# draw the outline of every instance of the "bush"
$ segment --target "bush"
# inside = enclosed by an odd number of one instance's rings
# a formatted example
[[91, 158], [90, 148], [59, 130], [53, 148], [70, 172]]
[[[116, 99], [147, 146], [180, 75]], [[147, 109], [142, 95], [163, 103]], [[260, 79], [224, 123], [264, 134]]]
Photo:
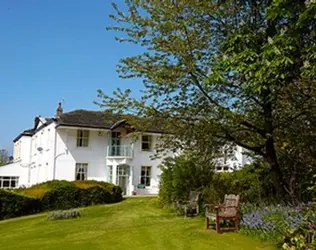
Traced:
[[74, 208], [82, 206], [80, 189], [75, 186], [65, 186], [63, 187], [59, 187], [50, 191], [46, 192], [44, 196], [42, 197], [41, 202], [42, 206], [44, 210], [54, 210], [67, 209]]
[[184, 154], [180, 156], [175, 158], [167, 158], [161, 167], [162, 172], [161, 177], [159, 189], [159, 199], [163, 206], [168, 205], [176, 202], [178, 200], [184, 200], [189, 196], [190, 191], [197, 190], [202, 190], [210, 185], [214, 170], [215, 167], [207, 163], [201, 162], [201, 158], [193, 154]]
[[24, 195], [38, 198], [42, 198], [47, 192], [57, 188], [68, 187], [74, 187], [76, 186], [74, 183], [63, 180], [52, 180], [54, 181], [49, 181], [35, 185], [32, 186], [28, 188], [22, 188], [14, 190], [16, 192]]
[[48, 214], [48, 219], [51, 220], [56, 220], [69, 219], [81, 217], [81, 214], [80, 210], [76, 209], [71, 209], [67, 210], [61, 210], [50, 212]]
[[39, 199], [28, 197], [18, 194], [14, 193], [10, 191], [0, 190], [0, 220], [16, 217], [26, 215], [34, 214], [42, 211], [41, 205]]
[[41, 201], [44, 210], [54, 210], [67, 209], [98, 204], [102, 204], [118, 202], [122, 200], [122, 192], [121, 188], [109, 183], [104, 182], [90, 181], [78, 181], [71, 183], [71, 185], [66, 185], [62, 184], [62, 186], [51, 190], [46, 192], [42, 198]]
[[209, 162], [202, 162], [197, 155], [191, 154], [187, 154], [171, 159], [167, 159], [161, 167], [162, 171], [159, 194], [160, 202], [164, 205], [173, 204], [177, 200], [182, 200], [187, 198], [191, 190], [198, 190], [202, 192], [202, 202], [213, 204], [217, 204], [222, 202], [225, 194], [239, 194], [241, 198], [241, 202], [250, 202], [255, 204], [259, 204], [265, 201], [271, 201], [275, 197], [272, 182], [269, 174], [269, 170], [260, 162], [256, 162], [252, 165], [233, 172], [215, 173], [215, 169], [216, 165]]

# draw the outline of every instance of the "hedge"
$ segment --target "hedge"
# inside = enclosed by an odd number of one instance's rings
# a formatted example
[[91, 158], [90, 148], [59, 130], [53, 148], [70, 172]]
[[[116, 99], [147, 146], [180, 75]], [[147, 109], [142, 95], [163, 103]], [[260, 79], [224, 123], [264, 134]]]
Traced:
[[42, 208], [40, 200], [36, 198], [24, 196], [19, 194], [14, 193], [10, 191], [2, 190], [0, 188], [0, 220], [16, 217], [17, 217], [25, 215], [34, 214], [42, 211]]
[[93, 181], [76, 181], [72, 182], [64, 181], [55, 181], [50, 181], [27, 188], [10, 191], [0, 190], [0, 220], [25, 215], [37, 213], [42, 211], [63, 210], [99, 204], [114, 203], [122, 200], [122, 192], [121, 188], [110, 183]]

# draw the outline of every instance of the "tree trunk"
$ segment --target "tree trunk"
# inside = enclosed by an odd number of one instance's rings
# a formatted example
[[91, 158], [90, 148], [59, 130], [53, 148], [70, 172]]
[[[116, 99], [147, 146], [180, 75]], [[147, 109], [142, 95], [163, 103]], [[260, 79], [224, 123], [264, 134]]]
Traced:
[[284, 186], [285, 184], [283, 180], [283, 176], [280, 167], [278, 163], [277, 157], [275, 149], [273, 137], [271, 137], [267, 140], [266, 145], [266, 158], [271, 168], [273, 181], [276, 193], [276, 197], [279, 198], [283, 198], [283, 200], [286, 193]]
[[269, 88], [265, 89], [262, 93], [263, 101], [264, 124], [264, 129], [266, 133], [267, 139], [266, 137], [265, 148], [266, 152], [265, 153], [265, 157], [269, 164], [271, 168], [272, 172], [272, 176], [277, 198], [284, 198], [285, 193], [286, 194], [284, 186], [283, 177], [278, 161], [275, 147], [274, 142], [274, 137], [273, 114], [272, 116], [273, 107], [271, 101], [271, 96], [270, 98], [271, 93]]

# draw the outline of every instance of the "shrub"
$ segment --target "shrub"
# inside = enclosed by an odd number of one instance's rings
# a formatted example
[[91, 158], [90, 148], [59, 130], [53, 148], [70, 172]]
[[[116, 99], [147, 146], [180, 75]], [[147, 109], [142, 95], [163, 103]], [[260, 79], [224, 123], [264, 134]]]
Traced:
[[159, 199], [162, 205], [174, 204], [176, 200], [183, 200], [187, 198], [190, 191], [194, 190], [198, 190], [202, 192], [202, 202], [213, 204], [217, 204], [223, 200], [225, 194], [239, 194], [241, 198], [241, 202], [250, 202], [255, 204], [259, 204], [264, 201], [270, 200], [274, 195], [273, 185], [270, 177], [269, 172], [261, 162], [256, 162], [252, 165], [233, 172], [215, 173], [215, 167], [217, 166], [210, 161], [204, 162], [197, 156], [191, 153], [181, 155], [178, 157], [166, 160], [161, 167], [162, 171], [159, 194]]
[[184, 200], [189, 196], [190, 191], [195, 190], [202, 190], [210, 185], [213, 173], [215, 167], [209, 163], [201, 162], [201, 158], [192, 153], [184, 154], [178, 157], [174, 158], [167, 158], [161, 167], [162, 173], [160, 182], [159, 195], [159, 199], [162, 205], [166, 205], [171, 204], [178, 200]]
[[61, 186], [46, 192], [41, 200], [42, 205], [44, 210], [50, 210], [67, 209], [98, 204], [102, 204], [118, 202], [122, 200], [122, 192], [121, 188], [112, 184], [104, 182], [90, 181], [76, 181], [71, 183], [71, 185], [63, 185]]
[[34, 214], [42, 211], [41, 206], [39, 199], [28, 197], [18, 194], [14, 193], [10, 191], [0, 190], [0, 220], [16, 217], [25, 215]]
[[48, 213], [48, 219], [51, 220], [56, 220], [69, 219], [81, 217], [81, 213], [79, 209], [70, 209], [68, 210], [63, 210], [53, 211]]
[[92, 187], [88, 189], [88, 191], [90, 195], [91, 204], [97, 204], [112, 203], [112, 198], [111, 194], [106, 188], [102, 187]]
[[38, 198], [42, 198], [47, 192], [57, 188], [66, 187], [75, 187], [75, 185], [74, 183], [63, 180], [52, 180], [54, 181], [49, 181], [35, 185], [32, 186], [28, 188], [22, 188], [14, 190], [16, 192], [24, 195]]
[[80, 189], [75, 186], [66, 186], [62, 187], [59, 187], [55, 189], [49, 191], [45, 193], [41, 200], [41, 203], [44, 210], [54, 210], [67, 209], [74, 208], [82, 206]]

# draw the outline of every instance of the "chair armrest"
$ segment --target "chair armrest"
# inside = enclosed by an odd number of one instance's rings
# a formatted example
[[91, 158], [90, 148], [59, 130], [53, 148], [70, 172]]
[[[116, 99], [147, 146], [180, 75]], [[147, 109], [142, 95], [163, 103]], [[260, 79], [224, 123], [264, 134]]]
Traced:
[[214, 204], [206, 204], [204, 205], [206, 213], [209, 213], [209, 211], [212, 207], [214, 209], [212, 210], [216, 210], [212, 213], [217, 212], [219, 206]]

